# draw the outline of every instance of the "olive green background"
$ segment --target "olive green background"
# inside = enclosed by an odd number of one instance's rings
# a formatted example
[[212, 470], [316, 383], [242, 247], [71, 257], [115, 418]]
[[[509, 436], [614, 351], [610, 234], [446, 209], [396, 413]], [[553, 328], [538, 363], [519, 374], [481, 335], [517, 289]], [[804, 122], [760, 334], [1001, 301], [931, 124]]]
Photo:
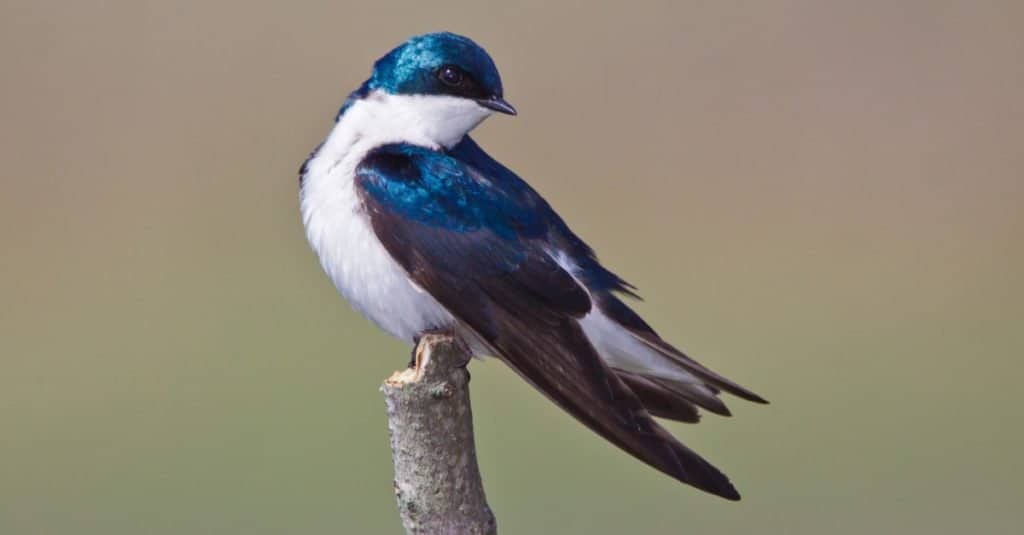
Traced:
[[1024, 303], [1024, 2], [629, 2], [615, 7], [586, 2], [312, 2], [3, 2], [0, 9], [0, 188], [0, 534], [398, 534], [380, 380], [407, 361], [407, 348], [375, 330], [338, 297], [307, 246], [297, 210], [297, 166], [326, 133], [344, 96], [367, 76], [372, 61], [409, 35], [443, 28], [469, 35], [493, 53], [520, 117], [493, 117], [475, 134], [482, 145], [539, 189], [612, 268], [639, 286], [647, 301], [637, 306], [656, 328], [704, 362], [772, 400], [767, 408], [729, 399], [735, 415], [670, 428], [730, 475], [745, 497], [735, 505], [672, 482], [594, 437], [493, 360], [472, 365], [479, 453], [488, 494], [504, 534], [716, 533], [855, 534], [1017, 533], [1023, 519], [1021, 398]]

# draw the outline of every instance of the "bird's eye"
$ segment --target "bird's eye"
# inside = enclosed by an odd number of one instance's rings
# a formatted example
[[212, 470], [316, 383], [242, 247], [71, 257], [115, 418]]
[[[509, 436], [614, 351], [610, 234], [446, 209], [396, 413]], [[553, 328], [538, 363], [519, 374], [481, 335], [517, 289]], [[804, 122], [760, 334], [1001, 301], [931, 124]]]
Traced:
[[437, 74], [440, 81], [449, 86], [458, 86], [462, 84], [464, 77], [462, 70], [457, 67], [449, 65], [447, 65], [440, 68]]

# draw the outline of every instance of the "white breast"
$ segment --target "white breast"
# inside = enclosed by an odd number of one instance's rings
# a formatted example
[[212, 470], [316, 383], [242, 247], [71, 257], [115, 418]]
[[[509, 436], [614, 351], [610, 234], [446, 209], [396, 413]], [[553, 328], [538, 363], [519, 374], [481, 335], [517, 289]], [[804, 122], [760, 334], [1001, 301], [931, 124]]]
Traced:
[[376, 93], [354, 103], [342, 117], [317, 153], [308, 163], [301, 193], [301, 210], [309, 242], [318, 255], [323, 268], [343, 296], [361, 313], [391, 335], [410, 343], [423, 331], [451, 326], [455, 322], [450, 313], [431, 296], [415, 284], [384, 248], [372, 230], [354, 184], [354, 169], [371, 149], [387, 143], [408, 143], [434, 148], [453, 145], [488, 115], [488, 111], [470, 101], [448, 97], [400, 96]]

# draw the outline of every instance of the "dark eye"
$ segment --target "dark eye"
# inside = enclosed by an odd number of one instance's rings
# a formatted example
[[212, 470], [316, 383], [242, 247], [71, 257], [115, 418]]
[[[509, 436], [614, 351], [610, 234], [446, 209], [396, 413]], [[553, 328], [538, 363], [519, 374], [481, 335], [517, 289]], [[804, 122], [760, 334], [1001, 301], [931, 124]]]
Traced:
[[464, 74], [462, 70], [457, 67], [449, 65], [447, 65], [440, 68], [437, 74], [440, 81], [445, 84], [451, 86], [456, 86], [461, 85], [464, 79]]

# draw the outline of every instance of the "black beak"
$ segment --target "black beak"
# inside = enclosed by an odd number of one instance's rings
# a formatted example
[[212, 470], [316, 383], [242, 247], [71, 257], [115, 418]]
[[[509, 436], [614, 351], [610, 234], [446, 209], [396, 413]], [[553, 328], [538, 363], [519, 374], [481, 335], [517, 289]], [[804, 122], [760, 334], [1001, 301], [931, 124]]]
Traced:
[[502, 98], [498, 96], [492, 96], [488, 98], [476, 100], [478, 104], [486, 108], [502, 113], [514, 116], [517, 115], [516, 109], [510, 104]]

